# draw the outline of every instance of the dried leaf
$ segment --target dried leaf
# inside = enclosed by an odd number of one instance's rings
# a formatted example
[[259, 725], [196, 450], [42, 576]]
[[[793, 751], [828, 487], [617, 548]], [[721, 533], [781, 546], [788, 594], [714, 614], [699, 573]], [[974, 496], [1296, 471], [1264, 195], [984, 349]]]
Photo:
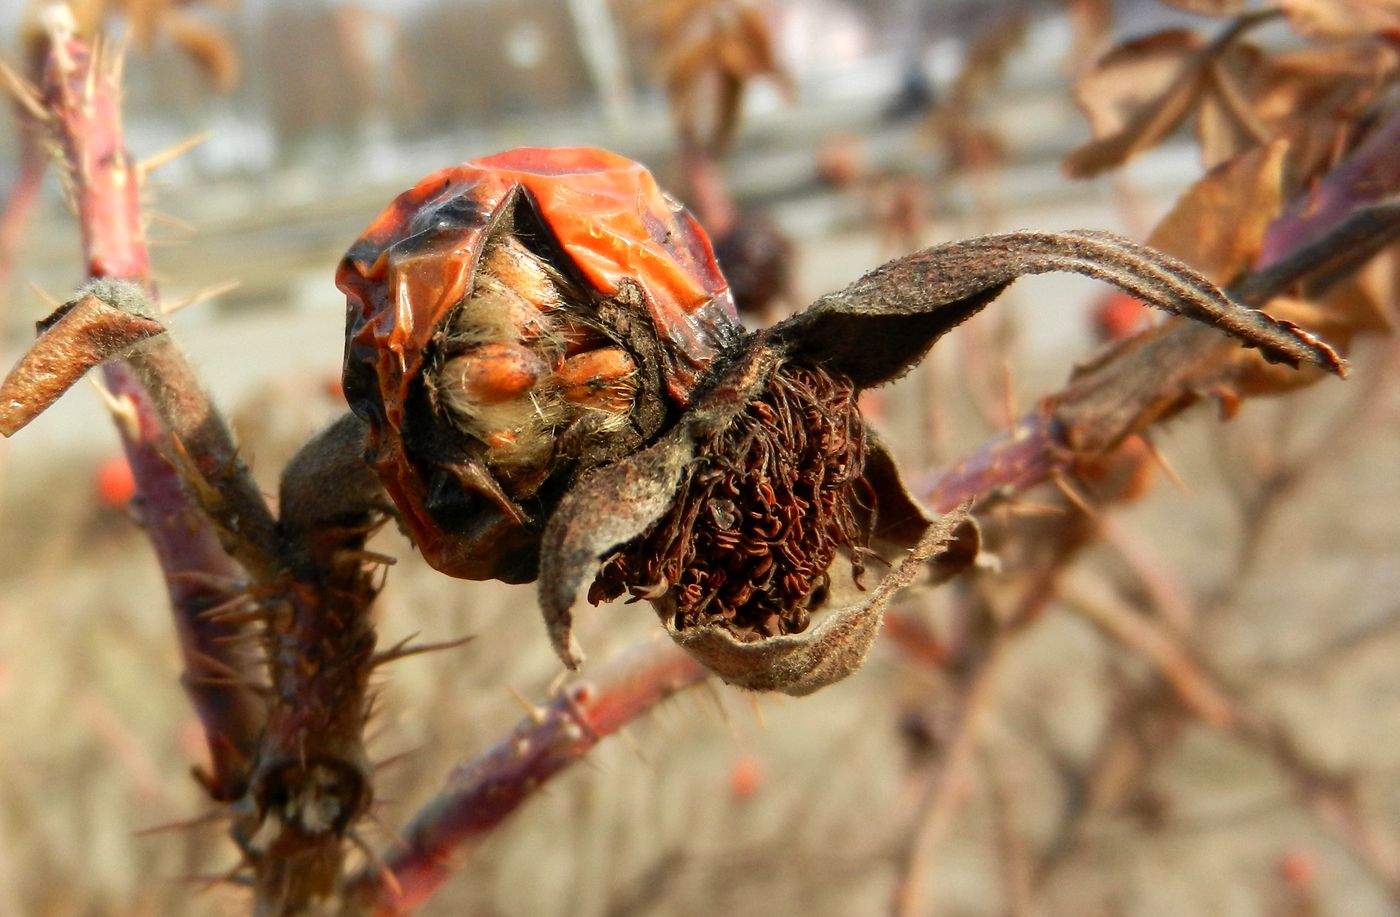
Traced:
[[1025, 232], [991, 236], [940, 246], [899, 258], [867, 274], [842, 291], [822, 297], [807, 310], [775, 327], [773, 335], [793, 353], [853, 379], [859, 387], [871, 387], [899, 377], [921, 358], [939, 337], [982, 309], [1019, 276], [1059, 271], [1078, 273], [1106, 281], [1153, 306], [1209, 324], [1262, 351], [1267, 359], [1294, 365], [1307, 361], [1335, 369], [1339, 361], [1329, 348], [1263, 314], [1232, 302], [1205, 278], [1172, 257], [1108, 233], [1075, 231], [1062, 233]]
[[1095, 59], [1110, 35], [1112, 24], [1112, 0], [1066, 0], [1066, 12], [1073, 34], [1068, 60], [1070, 72], [1076, 72]]
[[1184, 261], [1218, 284], [1228, 284], [1252, 264], [1261, 247], [1265, 233], [1284, 202], [1283, 172], [1289, 145], [1286, 140], [1279, 140], [1222, 164], [1194, 184], [1177, 202], [1150, 237], [1148, 244]]
[[[7, 437], [21, 429], [41, 413], [91, 369], [108, 359], [126, 353], [139, 343], [164, 332], [164, 327], [150, 312], [143, 297], [138, 302], [123, 292], [123, 284], [99, 282], [89, 286], [87, 294], [63, 306], [39, 325], [40, 336], [0, 385], [0, 433]], [[119, 303], [115, 307], [100, 296]]]
[[1289, 136], [1294, 142], [1289, 171], [1295, 186], [1332, 166], [1340, 138], [1355, 130], [1356, 121], [1394, 75], [1400, 58], [1394, 48], [1372, 43], [1310, 47], [1286, 52], [1267, 53], [1252, 45], [1240, 44], [1212, 64], [1212, 91], [1202, 97], [1196, 122], [1203, 163], [1211, 167], [1274, 137]]
[[1400, 30], [1400, 0], [1282, 0], [1281, 5], [1294, 29], [1305, 36], [1321, 38], [1348, 38]]
[[957, 105], [968, 106], [1001, 82], [1009, 57], [1024, 41], [1028, 32], [1029, 16], [1025, 11], [995, 20], [992, 26], [977, 37], [969, 47], [961, 69], [949, 92]]
[[979, 535], [965, 509], [949, 513], [930, 525], [909, 555], [889, 573], [864, 603], [834, 611], [808, 633], [774, 637], [754, 643], [741, 643], [722, 627], [712, 626], [675, 631], [668, 623], [668, 630], [675, 641], [730, 684], [757, 691], [776, 691], [797, 696], [806, 695], [848, 676], [861, 666], [881, 625], [886, 608], [899, 590], [913, 582], [925, 565], [945, 555], [955, 556], [964, 566], [975, 558]]
[[1071, 152], [1064, 162], [1064, 172], [1073, 177], [1089, 177], [1114, 166], [1159, 142], [1178, 126], [1191, 110], [1205, 85], [1203, 38], [1188, 29], [1167, 30], [1119, 45], [1105, 54], [1075, 83], [1074, 98], [1087, 117], [1095, 139]]

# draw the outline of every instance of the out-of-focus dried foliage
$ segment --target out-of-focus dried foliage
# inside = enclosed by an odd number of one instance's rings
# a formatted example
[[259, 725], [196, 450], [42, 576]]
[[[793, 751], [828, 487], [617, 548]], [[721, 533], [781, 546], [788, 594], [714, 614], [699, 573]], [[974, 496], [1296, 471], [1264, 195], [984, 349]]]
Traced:
[[1023, 11], [1010, 16], [998, 19], [970, 45], [962, 67], [949, 89], [929, 114], [928, 125], [931, 134], [944, 149], [948, 169], [952, 171], [991, 169], [1004, 159], [1003, 144], [997, 134], [979, 114], [979, 104], [1002, 82], [1009, 57], [1024, 41], [1028, 31], [1029, 15]]
[[699, 149], [716, 156], [728, 146], [738, 126], [744, 91], [751, 81], [765, 77], [773, 80], [787, 96], [796, 93], [792, 79], [777, 57], [769, 24], [762, 11], [748, 0], [643, 0], [628, 4], [627, 11], [651, 38], [675, 123], [684, 148]]
[[[194, 62], [218, 92], [228, 92], [237, 86], [241, 76], [241, 61], [233, 42], [224, 30], [190, 9], [202, 0], [70, 0], [68, 6], [73, 14], [78, 34], [87, 37], [97, 35], [110, 18], [118, 17], [124, 20], [136, 48], [149, 53], [160, 39], [168, 39]], [[31, 0], [26, 19], [26, 44], [44, 41], [43, 29], [38, 24], [40, 11], [49, 4], [45, 0]], [[216, 0], [203, 5], [230, 6], [229, 0]]]
[[1189, 263], [1217, 283], [1229, 284], [1254, 262], [1268, 227], [1281, 208], [1284, 200], [1283, 171], [1288, 145], [1286, 140], [1278, 140], [1219, 165], [1182, 195], [1151, 236], [1148, 243]]
[[[1281, 136], [1292, 139], [1291, 178], [1300, 183], [1337, 162], [1338, 153], [1352, 145], [1365, 114], [1395, 82], [1400, 58], [1385, 33], [1384, 10], [1367, 5], [1347, 4], [1320, 4], [1334, 16], [1326, 21], [1351, 23], [1352, 30], [1305, 28], [1290, 9], [1288, 21], [1315, 42], [1300, 48], [1277, 50], [1243, 40], [1248, 31], [1279, 16], [1272, 10], [1243, 13], [1210, 42], [1192, 30], [1169, 29], [1127, 41], [1108, 51], [1078, 82], [1074, 96], [1089, 120], [1094, 139], [1072, 152], [1063, 163], [1066, 173], [1079, 178], [1099, 174], [1164, 141], [1188, 118], [1194, 118], [1204, 164], [1211, 167]], [[1232, 4], [1176, 4], [1214, 15], [1229, 14]]]
[[1067, 61], [1069, 73], [1076, 72], [1097, 56], [1108, 39], [1111, 32], [1112, 14], [1112, 0], [1066, 0], [1065, 11], [1070, 23], [1073, 37]]
[[1400, 30], [1400, 3], [1395, 0], [1282, 0], [1281, 6], [1294, 28], [1302, 34], [1317, 37], [1345, 38], [1389, 33], [1393, 39]]

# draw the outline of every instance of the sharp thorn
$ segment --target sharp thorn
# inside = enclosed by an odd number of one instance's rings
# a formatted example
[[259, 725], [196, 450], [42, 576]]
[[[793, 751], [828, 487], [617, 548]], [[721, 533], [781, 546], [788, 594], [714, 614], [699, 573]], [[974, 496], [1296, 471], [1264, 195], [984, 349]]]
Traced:
[[143, 440], [139, 415], [134, 401], [127, 394], [115, 395], [100, 378], [90, 374], [86, 378], [96, 391], [100, 400], [118, 424], [126, 438], [133, 442], [139, 442]]
[[371, 666], [375, 667], [409, 657], [433, 652], [457, 648], [475, 639], [474, 635], [451, 640], [427, 644], [410, 645], [408, 641], [413, 637], [407, 638], [388, 650], [375, 654], [371, 660]]
[[132, 837], [147, 837], [159, 834], [195, 828], [211, 823], [230, 819], [232, 815], [226, 807], [220, 807], [190, 818], [159, 824], [136, 830], [132, 833]]
[[8, 64], [0, 60], [0, 77], [4, 82], [10, 93], [27, 113], [41, 123], [46, 123], [51, 117], [50, 113], [43, 103], [42, 97], [38, 89], [12, 69]]
[[355, 847], [359, 849], [368, 863], [379, 876], [386, 890], [396, 899], [403, 897], [403, 890], [402, 886], [393, 872], [383, 860], [359, 835], [355, 830], [347, 831], [347, 836]]
[[1192, 495], [1191, 489], [1165, 455], [1160, 452], [1152, 438], [1146, 435], [1140, 436], [1153, 460], [1159, 465], [1165, 475], [1182, 494], [1188, 496]]
[[138, 179], [143, 181], [151, 172], [175, 159], [207, 140], [210, 132], [204, 131], [186, 138], [169, 147], [138, 162], [136, 168]]
[[525, 711], [530, 720], [537, 725], [544, 722], [548, 714], [548, 709], [534, 704], [508, 683], [505, 688], [516, 701]]
[[55, 310], [64, 304], [56, 297], [44, 290], [31, 280], [25, 282], [32, 293], [33, 293], [47, 306], [51, 309]]

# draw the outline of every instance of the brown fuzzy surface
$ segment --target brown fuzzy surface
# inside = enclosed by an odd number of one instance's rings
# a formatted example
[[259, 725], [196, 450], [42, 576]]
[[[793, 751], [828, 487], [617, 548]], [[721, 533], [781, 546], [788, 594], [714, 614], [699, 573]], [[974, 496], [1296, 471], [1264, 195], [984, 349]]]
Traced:
[[861, 558], [871, 534], [859, 522], [872, 498], [862, 479], [866, 452], [864, 428], [855, 405], [855, 388], [849, 379], [797, 363], [778, 366], [762, 390], [730, 424], [696, 451], [701, 458], [688, 470], [672, 509], [643, 534], [606, 559], [588, 595], [594, 603], [623, 595], [656, 600], [677, 630], [720, 623], [741, 640], [803, 632], [809, 624], [811, 610], [825, 598], [828, 570], [839, 547], [852, 548], [854, 575], [862, 573]]

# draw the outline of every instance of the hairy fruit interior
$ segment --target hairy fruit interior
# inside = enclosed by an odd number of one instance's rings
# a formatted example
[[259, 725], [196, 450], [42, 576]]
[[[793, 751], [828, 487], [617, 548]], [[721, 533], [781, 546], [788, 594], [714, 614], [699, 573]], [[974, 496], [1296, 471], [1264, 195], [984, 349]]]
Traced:
[[606, 433], [625, 426], [636, 398], [637, 376], [634, 358], [591, 319], [595, 308], [591, 296], [510, 229], [495, 232], [479, 262], [473, 289], [450, 317], [440, 340], [439, 358], [429, 377], [436, 404], [451, 425], [470, 438], [479, 454], [515, 498], [528, 496], [557, 458], [560, 431], [584, 421], [595, 432]]
[[873, 518], [873, 496], [862, 477], [866, 452], [864, 427], [855, 403], [856, 391], [849, 379], [807, 366], [788, 363], [775, 370], [760, 393], [710, 442], [697, 444], [697, 460], [688, 470], [672, 508], [645, 532], [605, 559], [588, 596], [595, 603], [626, 594], [655, 601], [677, 630], [720, 623], [741, 641], [801, 632], [809, 625], [811, 610], [825, 600], [829, 568], [839, 548], [849, 549], [857, 583], [871, 532], [860, 520]]

